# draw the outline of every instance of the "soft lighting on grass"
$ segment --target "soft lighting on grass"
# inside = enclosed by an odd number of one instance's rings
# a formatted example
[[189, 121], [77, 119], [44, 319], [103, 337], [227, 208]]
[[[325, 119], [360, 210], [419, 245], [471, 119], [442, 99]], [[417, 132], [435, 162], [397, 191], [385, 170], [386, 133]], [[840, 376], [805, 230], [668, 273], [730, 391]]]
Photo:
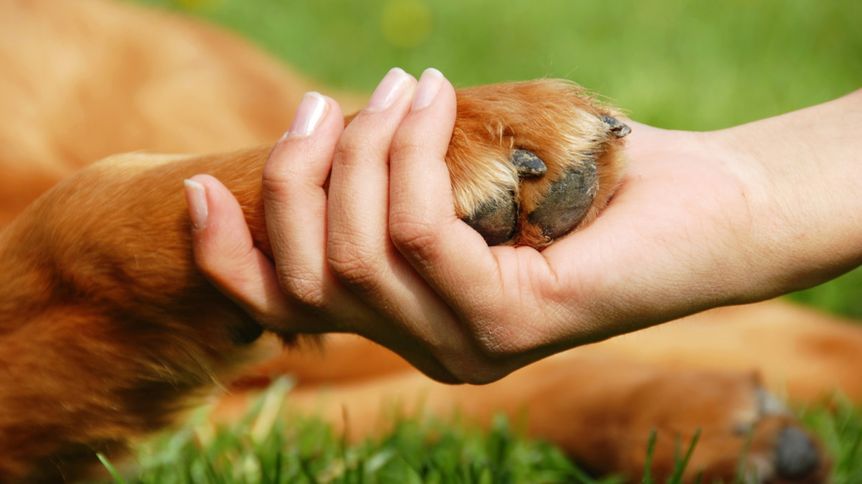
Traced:
[[[432, 421], [401, 420], [393, 423], [393, 430], [380, 437], [349, 445], [328, 426], [312, 416], [290, 417], [288, 383], [281, 380], [272, 386], [250, 407], [249, 413], [233, 425], [215, 426], [206, 418], [208, 409], [198, 410], [182, 428], [142, 446], [137, 455], [138, 470], [135, 476], [127, 476], [128, 482], [161, 484], [210, 483], [290, 483], [301, 482], [362, 483], [398, 483], [412, 482], [449, 483], [542, 483], [575, 482], [589, 484], [611, 484], [619, 481], [614, 479], [593, 479], [568, 460], [560, 450], [549, 444], [524, 438], [511, 428], [506, 418], [497, 416], [489, 430], [483, 431], [469, 424], [454, 426]], [[116, 483], [123, 482], [123, 478], [106, 458], [99, 456]]]
[[[99, 456], [115, 483], [166, 484], [215, 483], [393, 483], [547, 483], [620, 484], [621, 480], [613, 477], [593, 478], [567, 459], [563, 453], [551, 444], [525, 438], [499, 415], [488, 430], [483, 431], [467, 423], [455, 425], [426, 420], [421, 421], [406, 419], [393, 422], [393, 430], [380, 437], [349, 445], [326, 424], [312, 416], [298, 416], [291, 413], [289, 405], [290, 382], [283, 380], [275, 383], [252, 404], [247, 415], [233, 425], [215, 426], [207, 419], [208, 408], [200, 409], [179, 429], [140, 447], [137, 457], [137, 473], [124, 478], [104, 456]], [[800, 412], [803, 420], [820, 437], [834, 458], [833, 484], [857, 484], [862, 481], [862, 413], [843, 398], [836, 397], [823, 405]], [[676, 462], [669, 484], [679, 484], [699, 440], [699, 431], [689, 442], [677, 441]], [[646, 458], [641, 483], [657, 484], [650, 471], [657, 435], [653, 431], [644, 450]], [[738, 482], [748, 482], [741, 464]]]

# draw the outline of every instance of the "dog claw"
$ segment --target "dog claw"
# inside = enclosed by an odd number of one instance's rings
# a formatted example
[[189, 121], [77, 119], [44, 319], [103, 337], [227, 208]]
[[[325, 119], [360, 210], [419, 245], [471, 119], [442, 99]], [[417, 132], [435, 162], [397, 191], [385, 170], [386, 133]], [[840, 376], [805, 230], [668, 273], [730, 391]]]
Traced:
[[583, 220], [592, 204], [598, 190], [598, 184], [597, 167], [595, 159], [590, 158], [578, 167], [569, 170], [558, 180], [552, 183], [547, 195], [535, 210], [528, 215], [528, 222], [541, 228], [543, 235], [551, 239], [556, 239], [566, 234], [574, 228]]
[[613, 136], [617, 138], [621, 138], [626, 136], [631, 132], [631, 128], [627, 125], [621, 122], [615, 118], [607, 115], [602, 115], [601, 119], [608, 127]]
[[503, 201], [495, 200], [483, 203], [474, 213], [465, 218], [465, 222], [482, 235], [488, 245], [498, 245], [511, 240], [517, 227], [518, 206], [513, 193], [508, 203]]
[[510, 158], [510, 162], [516, 167], [519, 177], [524, 178], [530, 178], [542, 176], [547, 172], [547, 167], [543, 161], [536, 155], [530, 151], [522, 149], [515, 149]]

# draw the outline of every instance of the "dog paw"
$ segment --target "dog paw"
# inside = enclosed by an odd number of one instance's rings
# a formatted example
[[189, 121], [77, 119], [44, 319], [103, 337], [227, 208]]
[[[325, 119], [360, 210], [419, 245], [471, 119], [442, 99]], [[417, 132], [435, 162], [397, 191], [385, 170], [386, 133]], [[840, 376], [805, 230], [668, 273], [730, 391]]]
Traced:
[[[611, 358], [602, 362], [600, 367], [590, 369], [589, 374], [605, 371], [600, 380], [584, 385], [574, 384], [568, 366], [561, 366], [560, 374], [549, 375], [529, 401], [534, 405], [529, 431], [561, 446], [579, 466], [596, 475], [618, 475], [626, 482], [639, 481], [647, 468], [655, 482], [668, 482], [679, 476], [682, 482], [811, 483], [826, 483], [831, 465], [819, 443], [781, 402], [763, 389], [756, 375], [746, 373], [654, 368], [626, 363], [615, 365]], [[693, 448], [683, 469], [681, 464], [693, 444]], [[589, 365], [585, 359], [571, 361]]]
[[746, 482], [781, 483], [816, 483], [827, 482], [829, 464], [818, 441], [804, 429], [782, 402], [758, 386], [755, 390], [755, 412], [748, 422], [742, 422], [734, 429], [734, 433], [747, 437], [746, 445], [739, 460], [735, 477], [744, 477]]
[[458, 114], [447, 158], [454, 194], [457, 215], [482, 234], [489, 244], [527, 245], [539, 248], [590, 222], [607, 203], [619, 182], [622, 172], [621, 146], [630, 128], [619, 121], [614, 110], [597, 102], [585, 90], [570, 82], [558, 80], [539, 80], [462, 89], [458, 91]]
[[[826, 483], [830, 465], [819, 443], [799, 422], [781, 401], [762, 388], [756, 378], [742, 378], [726, 375], [715, 376], [705, 373], [698, 385], [708, 385], [710, 390], [704, 391], [701, 387], [692, 385], [693, 381], [665, 381], [657, 386], [673, 385], [675, 389], [659, 388], [663, 395], [651, 397], [651, 412], [640, 412], [641, 424], [650, 422], [657, 435], [651, 466], [654, 475], [663, 479], [672, 475], [679, 460], [697, 432], [699, 436], [684, 475], [684, 483], [701, 479], [705, 482], [792, 483]], [[629, 466], [634, 472], [644, 468], [644, 446], [636, 445]], [[682, 382], [690, 385], [677, 386]]]

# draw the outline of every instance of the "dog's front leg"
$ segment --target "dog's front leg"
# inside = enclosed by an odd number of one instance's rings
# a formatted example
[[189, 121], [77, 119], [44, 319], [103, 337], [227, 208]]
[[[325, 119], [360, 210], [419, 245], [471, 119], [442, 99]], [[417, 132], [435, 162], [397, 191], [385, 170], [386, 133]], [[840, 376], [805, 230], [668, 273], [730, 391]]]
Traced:
[[260, 170], [267, 148], [229, 155], [183, 159], [150, 155], [122, 155], [93, 165], [42, 197], [0, 234], [0, 437], [0, 477], [25, 480], [75, 479], [96, 463], [95, 452], [112, 454], [126, 447], [129, 439], [167, 425], [187, 401], [187, 397], [207, 388], [219, 373], [243, 358], [243, 350], [262, 332], [259, 326], [207, 283], [194, 267], [181, 180], [198, 172], [210, 172], [225, 180], [243, 202], [259, 240], [265, 245], [265, 233], [258, 217]]

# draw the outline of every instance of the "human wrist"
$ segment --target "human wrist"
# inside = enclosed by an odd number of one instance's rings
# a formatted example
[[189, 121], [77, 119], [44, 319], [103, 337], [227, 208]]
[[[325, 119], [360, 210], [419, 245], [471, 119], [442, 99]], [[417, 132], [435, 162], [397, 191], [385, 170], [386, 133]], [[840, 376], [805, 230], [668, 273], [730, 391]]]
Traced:
[[862, 198], [856, 194], [862, 183], [862, 149], [858, 135], [862, 127], [862, 89], [841, 99], [787, 114], [713, 133], [712, 140], [740, 174], [749, 208], [752, 253], [758, 256], [752, 263], [751, 289], [754, 298], [760, 299], [816, 285], [858, 266], [862, 260]]

